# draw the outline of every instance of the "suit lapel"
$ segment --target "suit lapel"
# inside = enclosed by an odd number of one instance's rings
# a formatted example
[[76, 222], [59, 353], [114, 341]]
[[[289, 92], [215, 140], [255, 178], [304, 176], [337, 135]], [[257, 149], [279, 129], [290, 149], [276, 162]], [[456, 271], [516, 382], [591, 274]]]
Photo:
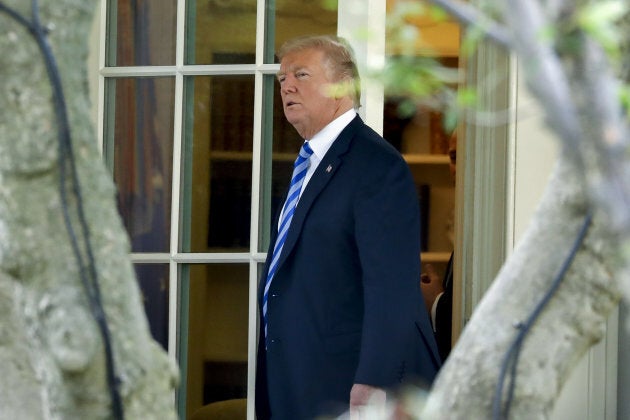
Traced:
[[363, 123], [358, 115], [342, 131], [332, 145], [318, 166], [303, 192], [295, 211], [283, 248], [278, 265], [278, 270], [289, 254], [296, 243], [302, 230], [305, 219], [311, 207], [321, 192], [332, 178], [343, 163], [343, 156], [349, 149], [353, 138], [356, 131]]

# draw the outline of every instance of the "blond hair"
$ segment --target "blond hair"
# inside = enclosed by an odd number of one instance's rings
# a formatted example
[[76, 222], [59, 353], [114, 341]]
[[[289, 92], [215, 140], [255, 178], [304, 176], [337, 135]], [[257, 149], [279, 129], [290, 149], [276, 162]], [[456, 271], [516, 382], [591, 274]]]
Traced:
[[361, 95], [360, 78], [353, 50], [349, 43], [344, 38], [330, 35], [320, 35], [318, 36], [306, 36], [292, 39], [287, 41], [281, 46], [276, 55], [280, 61], [285, 56], [290, 53], [311, 49], [316, 49], [324, 53], [326, 67], [332, 74], [332, 79], [336, 81], [345, 81], [350, 82], [349, 96], [352, 98], [355, 110], [360, 107], [360, 99]]

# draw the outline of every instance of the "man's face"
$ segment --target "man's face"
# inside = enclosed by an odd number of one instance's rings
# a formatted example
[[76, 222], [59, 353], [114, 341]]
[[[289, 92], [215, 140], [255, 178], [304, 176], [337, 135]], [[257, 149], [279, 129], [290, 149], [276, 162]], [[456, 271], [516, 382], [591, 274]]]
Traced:
[[341, 100], [333, 98], [327, 93], [328, 88], [334, 81], [330, 77], [324, 62], [324, 52], [314, 49], [308, 49], [287, 54], [282, 59], [278, 76], [284, 112], [287, 119], [304, 139], [309, 139], [339, 115]]

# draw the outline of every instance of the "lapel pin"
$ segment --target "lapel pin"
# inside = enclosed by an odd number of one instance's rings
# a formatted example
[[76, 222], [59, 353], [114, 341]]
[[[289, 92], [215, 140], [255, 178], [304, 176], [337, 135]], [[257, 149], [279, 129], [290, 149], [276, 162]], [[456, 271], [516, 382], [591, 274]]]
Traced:
[[329, 173], [330, 173], [332, 169], [332, 165], [328, 165], [327, 169], [326, 167], [326, 172]]

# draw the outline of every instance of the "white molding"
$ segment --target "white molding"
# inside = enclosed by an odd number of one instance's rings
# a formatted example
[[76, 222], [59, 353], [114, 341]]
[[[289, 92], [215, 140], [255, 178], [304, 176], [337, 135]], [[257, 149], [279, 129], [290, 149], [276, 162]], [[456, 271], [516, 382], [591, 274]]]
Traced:
[[[463, 146], [461, 164], [458, 160], [457, 182], [459, 186], [457, 191], [458, 213], [456, 221], [458, 244], [455, 256], [455, 301], [461, 298], [461, 312], [455, 319], [454, 331], [460, 330], [491, 283], [505, 259], [507, 234], [506, 225], [511, 207], [508, 202], [510, 191], [508, 166], [510, 149], [508, 140], [511, 129], [508, 121], [492, 126], [476, 122], [475, 115], [472, 111], [465, 116], [464, 140], [459, 143]], [[482, 42], [475, 56], [466, 62], [467, 83], [476, 88], [479, 94], [480, 108], [486, 111], [505, 111], [512, 103], [513, 87], [510, 83], [510, 59], [503, 51], [494, 46]]]
[[[368, 125], [376, 131], [382, 134], [383, 128], [383, 111], [384, 95], [382, 85], [368, 78], [369, 72], [383, 67], [385, 58], [385, 34], [386, 0], [341, 0], [338, 4], [338, 35], [347, 39], [353, 47], [362, 81], [362, 89], [360, 115]], [[366, 37], [366, 28], [368, 28], [368, 34]]]

